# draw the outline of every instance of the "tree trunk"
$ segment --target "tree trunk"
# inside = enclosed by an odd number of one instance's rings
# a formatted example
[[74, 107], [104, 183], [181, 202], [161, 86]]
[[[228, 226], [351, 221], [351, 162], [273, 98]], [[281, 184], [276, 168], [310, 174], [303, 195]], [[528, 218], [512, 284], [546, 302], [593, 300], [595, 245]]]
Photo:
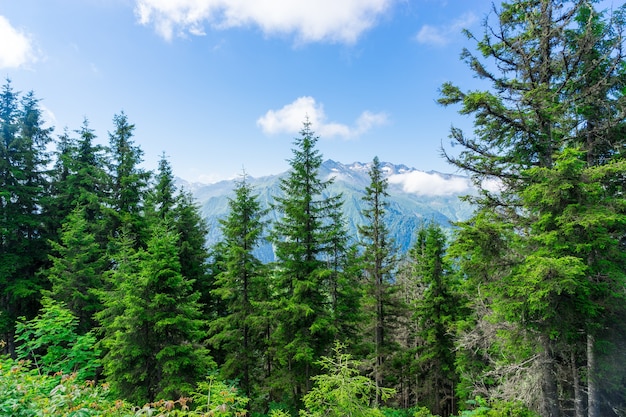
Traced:
[[599, 417], [600, 415], [599, 404], [600, 406], [599, 399], [597, 381], [597, 372], [595, 352], [594, 348], [595, 346], [595, 339], [593, 335], [587, 333], [587, 354], [588, 392], [588, 417]]
[[542, 334], [540, 337], [540, 341], [542, 348], [541, 358], [542, 380], [542, 388], [541, 415], [544, 417], [560, 417], [560, 411], [558, 395], [558, 390], [555, 370], [555, 366], [550, 338], [547, 334]]
[[572, 349], [570, 357], [571, 357], [571, 367], [573, 383], [574, 397], [574, 401], [575, 417], [585, 417], [584, 410], [583, 400], [582, 396], [583, 396], [580, 385], [580, 378], [576, 361], [576, 355], [574, 350]]

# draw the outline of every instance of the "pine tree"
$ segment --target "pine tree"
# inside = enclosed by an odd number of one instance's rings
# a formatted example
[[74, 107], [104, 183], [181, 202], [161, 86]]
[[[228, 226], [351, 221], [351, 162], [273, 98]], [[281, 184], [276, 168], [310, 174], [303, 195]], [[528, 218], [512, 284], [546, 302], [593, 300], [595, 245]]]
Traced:
[[31, 92], [20, 98], [20, 94], [14, 91], [8, 79], [0, 94], [0, 312], [0, 331], [3, 335], [5, 352], [13, 354], [15, 348], [13, 337], [15, 319], [20, 316], [34, 317], [39, 307], [39, 292], [48, 285], [37, 272], [47, 264], [46, 256], [48, 251], [44, 215], [47, 204], [45, 196], [48, 186], [46, 167], [48, 162], [46, 147], [50, 140], [51, 129], [43, 127], [43, 122], [37, 99]]
[[[594, 235], [592, 247], [581, 246], [574, 235], [568, 235], [563, 228], [573, 224], [557, 213], [580, 213], [582, 201], [569, 193], [589, 186], [583, 176], [570, 171], [562, 178], [565, 158], [569, 168], [576, 166], [571, 151], [585, 150], [585, 165], [611, 165], [613, 181], [597, 173], [591, 176], [608, 191], [591, 205], [611, 207], [615, 214], [624, 210], [612, 202], [620, 193], [624, 175], [620, 163], [623, 151], [624, 108], [622, 34], [624, 25], [619, 13], [607, 19], [594, 11], [593, 2], [558, 2], [547, 0], [504, 2], [499, 10], [494, 10], [495, 25], [485, 22], [485, 36], [476, 43], [482, 57], [493, 61], [487, 64], [467, 50], [462, 54], [475, 74], [492, 85], [492, 90], [465, 92], [450, 83], [443, 84], [440, 102], [445, 105], [462, 104], [461, 113], [474, 115], [475, 137], [468, 137], [459, 129], [453, 128], [450, 137], [463, 148], [457, 156], [446, 155], [451, 163], [470, 172], [481, 193], [474, 199], [479, 208], [474, 218], [461, 226], [460, 239], [472, 240], [472, 244], [461, 241], [455, 246], [464, 248], [465, 254], [458, 252], [463, 264], [476, 266], [465, 270], [469, 282], [474, 282], [495, 316], [515, 326], [536, 350], [528, 349], [525, 364], [540, 370], [541, 398], [530, 398], [544, 416], [559, 416], [576, 380], [556, 377], [572, 373], [558, 372], [560, 363], [571, 362], [569, 354], [589, 350], [571, 335], [599, 324], [598, 319], [586, 320], [586, 329], [577, 328], [583, 317], [575, 318], [574, 311], [593, 310], [617, 295], [593, 299], [592, 292], [604, 285], [623, 289], [622, 278], [596, 285], [597, 277], [586, 274], [595, 262], [589, 255], [602, 252], [607, 242], [620, 242], [624, 227], [615, 223], [596, 228], [599, 218], [586, 220], [596, 231], [603, 230], [604, 236]], [[485, 179], [501, 185], [496, 193], [483, 186]], [[520, 352], [519, 345], [501, 339], [496, 342]], [[621, 262], [614, 251], [610, 258], [601, 257], [603, 262]], [[528, 193], [541, 188], [547, 199]], [[482, 265], [470, 258], [482, 258], [488, 264]], [[591, 415], [595, 400], [590, 389]], [[478, 235], [491, 240], [479, 243]], [[555, 238], [560, 234], [568, 237], [566, 241]], [[509, 395], [519, 397], [519, 392], [511, 391]]]
[[104, 336], [102, 342], [105, 353], [103, 360], [104, 371], [114, 390], [123, 397], [136, 402], [152, 401], [158, 398], [177, 398], [191, 393], [195, 384], [203, 379], [213, 364], [207, 349], [200, 344], [205, 334], [198, 304], [199, 294], [192, 292], [192, 284], [181, 274], [176, 235], [165, 220], [151, 225], [151, 235], [145, 249], [134, 249], [136, 243], [127, 235], [122, 235], [115, 261], [116, 266], [109, 275], [111, 290], [100, 293], [105, 309], [96, 315], [102, 326]]
[[176, 232], [179, 236], [178, 244], [179, 248], [179, 257], [182, 275], [192, 283], [195, 292], [199, 292], [201, 296], [200, 302], [205, 317], [211, 317], [211, 300], [207, 262], [209, 255], [206, 245], [207, 226], [192, 195], [182, 190], [177, 189], [172, 169], [166, 157], [162, 155], [158, 165], [158, 169], [155, 175], [154, 183], [146, 198], [146, 214], [149, 220], [167, 220], [171, 221]]
[[258, 372], [263, 369], [263, 362], [266, 352], [265, 328], [259, 306], [267, 300], [265, 282], [267, 269], [255, 256], [253, 252], [261, 241], [265, 224], [262, 219], [265, 214], [253, 189], [248, 182], [244, 173], [242, 179], [235, 184], [235, 197], [229, 200], [229, 213], [226, 218], [220, 221], [224, 238], [222, 247], [223, 261], [223, 271], [216, 277], [214, 295], [220, 297], [226, 304], [226, 313], [211, 322], [211, 342], [226, 352], [225, 361], [220, 367], [225, 379], [238, 379], [243, 392], [252, 399], [253, 388], [257, 388], [262, 375]]
[[113, 117], [114, 131], [109, 133], [109, 160], [110, 196], [108, 202], [110, 208], [109, 212], [110, 222], [109, 228], [114, 235], [118, 233], [123, 225], [138, 237], [137, 244], [142, 246], [147, 237], [143, 235], [144, 226], [142, 214], [144, 199], [151, 174], [138, 166], [142, 161], [143, 152], [140, 147], [135, 145], [133, 139], [134, 125], [129, 123], [127, 116], [123, 112]]
[[46, 214], [51, 235], [52, 252], [49, 257], [53, 265], [42, 272], [50, 281], [52, 285], [50, 294], [53, 298], [66, 304], [70, 310], [79, 319], [78, 332], [85, 333], [95, 325], [93, 314], [100, 309], [100, 303], [93, 291], [101, 289], [103, 284], [102, 275], [109, 266], [104, 257], [108, 242], [104, 206], [107, 196], [107, 176], [105, 170], [105, 160], [102, 147], [93, 143], [96, 137], [85, 118], [81, 128], [76, 131], [78, 138], [71, 138], [67, 132], [62, 135], [57, 146], [57, 160], [52, 172], [51, 190], [49, 197], [51, 201], [50, 208]]
[[59, 242], [52, 241], [52, 253], [50, 257], [52, 264], [44, 273], [52, 285], [50, 293], [53, 298], [64, 303], [72, 314], [78, 319], [77, 330], [80, 334], [84, 334], [95, 326], [93, 315], [102, 308], [95, 292], [103, 287], [102, 277], [107, 265], [103, 249], [98, 242], [86, 213], [86, 207], [77, 206], [66, 218], [62, 226]]
[[363, 249], [363, 267], [365, 284], [370, 301], [373, 335], [374, 379], [378, 388], [382, 388], [384, 384], [384, 361], [391, 355], [390, 336], [390, 327], [392, 312], [392, 304], [391, 297], [392, 293], [391, 280], [393, 271], [397, 265], [388, 228], [385, 222], [385, 217], [387, 208], [388, 182], [384, 177], [379, 159], [375, 156], [369, 170], [370, 184], [366, 187], [363, 199], [364, 205], [362, 212], [365, 223], [358, 228]]
[[433, 414], [445, 417], [455, 414], [458, 406], [455, 391], [456, 382], [454, 334], [455, 321], [459, 318], [462, 302], [456, 294], [456, 289], [453, 281], [454, 275], [445, 257], [446, 245], [446, 238], [440, 226], [430, 222], [418, 228], [416, 242], [409, 252], [410, 265], [413, 285], [417, 288], [419, 294], [410, 306], [417, 329], [415, 336], [419, 339], [418, 345], [413, 354], [418, 366], [416, 380], [421, 382], [419, 397], [422, 405], [428, 405]]
[[362, 274], [357, 247], [351, 240], [346, 229], [343, 211], [343, 195], [338, 195], [329, 198], [329, 205], [328, 222], [325, 226], [326, 244], [326, 254], [327, 276], [326, 280], [330, 298], [330, 307], [332, 318], [332, 329], [336, 341], [343, 343], [350, 343], [351, 350], [357, 350], [362, 348], [360, 325], [364, 317], [362, 309], [363, 289], [361, 283]]
[[274, 321], [277, 325], [272, 335], [277, 365], [272, 377], [278, 386], [277, 390], [287, 395], [286, 399], [296, 406], [311, 386], [311, 378], [317, 371], [316, 361], [328, 350], [333, 337], [330, 326], [332, 319], [328, 306], [328, 292], [324, 285], [326, 266], [322, 259], [326, 246], [327, 237], [323, 235], [329, 200], [322, 194], [331, 182], [322, 180], [317, 176], [323, 157], [315, 147], [318, 138], [311, 129], [311, 124], [307, 119], [299, 136], [294, 142], [293, 157], [290, 161], [291, 169], [286, 177], [281, 179], [280, 186], [283, 196], [276, 196], [275, 209], [281, 217], [275, 222], [271, 235], [276, 257]]

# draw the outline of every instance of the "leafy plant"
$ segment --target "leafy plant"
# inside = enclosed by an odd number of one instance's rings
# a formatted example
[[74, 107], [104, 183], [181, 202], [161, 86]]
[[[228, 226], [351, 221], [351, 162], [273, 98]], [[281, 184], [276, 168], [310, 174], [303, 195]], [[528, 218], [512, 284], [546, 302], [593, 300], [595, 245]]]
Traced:
[[18, 344], [16, 351], [19, 359], [31, 359], [40, 372], [50, 374], [56, 372], [61, 372], [65, 374], [76, 372], [78, 379], [85, 380], [94, 377], [100, 364], [98, 359], [100, 352], [95, 348], [96, 340], [94, 335], [90, 332], [83, 335], [77, 334], [78, 318], [68, 309], [64, 303], [56, 301], [48, 297], [44, 297], [39, 315], [28, 321], [23, 320], [16, 322], [16, 335], [15, 339]]
[[209, 376], [207, 380], [198, 384], [198, 390], [193, 395], [193, 401], [196, 406], [195, 410], [202, 415], [209, 415], [215, 417], [235, 417], [244, 416], [248, 413], [246, 407], [249, 400], [246, 396], [240, 395], [239, 390], [235, 386], [226, 384], [225, 382], [218, 380], [213, 376]]
[[509, 416], [524, 417], [539, 417], [536, 413], [527, 409], [521, 402], [515, 401], [503, 401], [495, 400], [490, 402], [478, 396], [475, 400], [466, 401], [468, 405], [470, 405], [471, 409], [465, 410], [460, 413], [460, 417], [505, 417]]

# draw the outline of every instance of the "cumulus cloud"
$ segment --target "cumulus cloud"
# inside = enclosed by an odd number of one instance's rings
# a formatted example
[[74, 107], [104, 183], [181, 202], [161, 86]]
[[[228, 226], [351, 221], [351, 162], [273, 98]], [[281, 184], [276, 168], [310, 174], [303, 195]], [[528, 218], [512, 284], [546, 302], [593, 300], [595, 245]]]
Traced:
[[468, 178], [458, 177], [455, 176], [445, 177], [438, 173], [428, 173], [421, 171], [412, 171], [410, 172], [392, 175], [388, 179], [390, 184], [399, 184], [405, 192], [419, 195], [438, 196], [442, 196], [451, 195], [469, 192], [472, 187]]
[[18, 68], [36, 61], [36, 55], [29, 36], [13, 27], [5, 17], [0, 15], [0, 45], [0, 68]]
[[332, 122], [327, 122], [327, 118], [322, 103], [318, 104], [314, 98], [309, 96], [303, 96], [277, 110], [270, 110], [263, 116], [257, 120], [257, 124], [266, 134], [289, 133], [296, 133], [301, 130], [303, 122], [307, 117], [316, 133], [325, 138], [340, 137], [347, 139], [358, 137], [375, 127], [387, 123], [387, 115], [384, 113], [373, 113], [369, 111], [364, 111], [355, 122], [353, 126]]
[[470, 12], [463, 15], [449, 24], [440, 26], [424, 25], [419, 31], [415, 37], [416, 41], [423, 44], [438, 46], [444, 46], [450, 43], [454, 37], [459, 34], [461, 30], [465, 29], [475, 23], [477, 19], [476, 15]]
[[294, 34], [299, 42], [316, 42], [320, 41], [345, 43], [350, 44], [354, 43], [362, 33], [375, 25], [379, 17], [388, 9], [395, 0], [318, 0], [314, 1], [274, 0], [136, 0], [136, 14], [140, 23], [144, 25], [153, 25], [158, 33], [167, 40], [171, 40], [174, 36], [186, 34], [202, 35], [206, 24], [218, 29], [253, 26], [260, 28], [266, 35], [283, 34]]

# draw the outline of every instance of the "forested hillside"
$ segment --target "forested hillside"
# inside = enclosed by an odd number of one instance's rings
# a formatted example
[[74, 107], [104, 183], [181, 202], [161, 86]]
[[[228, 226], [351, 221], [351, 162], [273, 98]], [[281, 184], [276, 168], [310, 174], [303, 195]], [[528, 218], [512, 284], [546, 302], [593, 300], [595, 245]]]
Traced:
[[[475, 193], [468, 177], [434, 172], [425, 172], [404, 166], [383, 162], [383, 176], [394, 181], [389, 184], [389, 206], [387, 222], [390, 230], [390, 236], [399, 252], [404, 253], [408, 251], [415, 239], [415, 232], [421, 223], [432, 221], [440, 225], [445, 231], [450, 232], [455, 222], [467, 220], [472, 213], [472, 205], [459, 197]], [[354, 163], [347, 165], [331, 160], [325, 160], [320, 167], [318, 176], [324, 179], [333, 179], [326, 193], [330, 195], [342, 193], [343, 199], [342, 211], [349, 236], [354, 240], [358, 240], [358, 226], [363, 223], [362, 207], [365, 188], [369, 181], [368, 171], [371, 163]], [[233, 198], [236, 179], [210, 184], [192, 183], [176, 178], [176, 184], [180, 187], [189, 190], [200, 205], [200, 211], [209, 226], [207, 241], [210, 246], [222, 239], [222, 235], [219, 221], [229, 213], [228, 199]], [[255, 178], [248, 175], [247, 180], [257, 193], [263, 209], [270, 209], [276, 196], [282, 195], [279, 185], [280, 179], [288, 174], [282, 173], [272, 176]], [[275, 260], [270, 242], [262, 242], [254, 252], [257, 257], [265, 262]], [[273, 221], [277, 220], [277, 213], [271, 210], [267, 211], [268, 220]], [[414, 178], [419, 178], [419, 184], [424, 184], [423, 188], [409, 182]]]
[[[392, 192], [388, 167], [373, 154], [360, 181], [346, 182], [317, 149], [318, 136], [307, 118], [292, 144], [289, 171], [264, 186], [244, 174], [232, 184], [230, 199], [205, 199], [203, 209], [189, 192], [177, 187], [173, 170], [164, 156], [153, 173], [142, 168], [143, 152], [134, 140], [135, 126], [124, 112], [113, 116], [107, 146], [98, 145], [87, 120], [79, 128], [58, 133], [44, 126], [40, 104], [34, 93], [20, 94], [8, 80], [0, 93], [0, 323], [2, 357], [0, 364], [0, 416], [61, 415], [296, 416], [626, 416], [626, 158], [626, 63], [623, 54], [626, 7], [601, 13], [592, 2], [536, 0], [503, 2], [485, 19], [483, 35], [467, 34], [477, 48], [461, 52], [473, 75], [484, 81], [485, 90], [467, 91], [451, 82], [442, 85], [438, 102], [474, 119], [472, 133], [453, 127], [449, 135], [459, 148], [441, 150], [451, 165], [466, 172], [475, 189], [467, 199], [469, 206], [454, 202], [455, 230], [445, 230], [437, 216], [421, 215], [408, 222]], [[398, 228], [412, 228], [408, 249], [397, 246]], [[273, 253], [271, 261], [258, 255], [266, 241]], [[223, 213], [209, 228], [202, 214]]]

